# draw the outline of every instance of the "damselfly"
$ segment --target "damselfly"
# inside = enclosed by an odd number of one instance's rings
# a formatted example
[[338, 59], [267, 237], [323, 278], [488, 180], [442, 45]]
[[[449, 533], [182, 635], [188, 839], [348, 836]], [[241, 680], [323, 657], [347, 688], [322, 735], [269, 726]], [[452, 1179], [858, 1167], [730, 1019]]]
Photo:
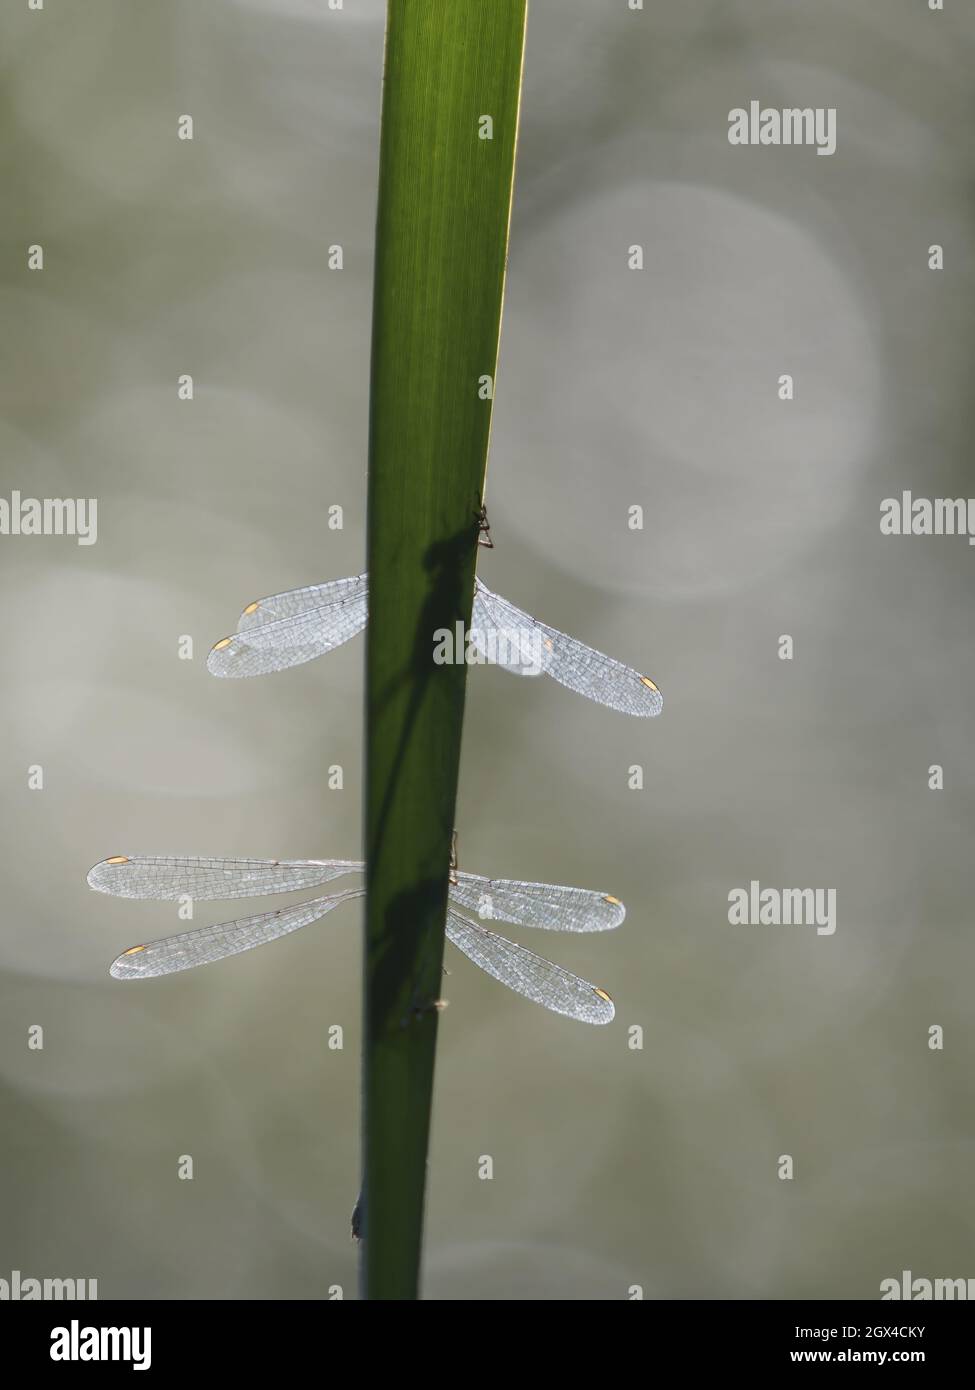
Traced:
[[[618, 927], [625, 917], [625, 906], [612, 895], [571, 887], [489, 878], [451, 869], [446, 937], [486, 973], [529, 999], [559, 1014], [594, 1024], [610, 1023], [616, 1010], [608, 993], [481, 925], [484, 920], [497, 920], [517, 925], [574, 933], [605, 931]], [[90, 888], [123, 898], [197, 901], [254, 897], [318, 887], [341, 877], [363, 872], [362, 862], [337, 860], [288, 860], [147, 856], [116, 856], [97, 863], [87, 875]], [[198, 928], [129, 948], [112, 963], [110, 974], [117, 979], [146, 979], [207, 964], [269, 942], [318, 920], [344, 902], [363, 897], [365, 888], [357, 887], [231, 921]], [[478, 914], [477, 922], [457, 911], [457, 907]]]
[[[518, 674], [547, 674], [565, 686], [598, 703], [637, 717], [658, 716], [664, 699], [651, 678], [541, 622], [494, 593], [476, 579], [470, 637], [483, 659]], [[242, 612], [236, 633], [217, 642], [208, 656], [208, 670], [220, 677], [248, 677], [281, 670], [315, 659], [345, 643], [365, 627], [368, 614], [368, 578], [365, 574], [281, 593], [252, 602]]]

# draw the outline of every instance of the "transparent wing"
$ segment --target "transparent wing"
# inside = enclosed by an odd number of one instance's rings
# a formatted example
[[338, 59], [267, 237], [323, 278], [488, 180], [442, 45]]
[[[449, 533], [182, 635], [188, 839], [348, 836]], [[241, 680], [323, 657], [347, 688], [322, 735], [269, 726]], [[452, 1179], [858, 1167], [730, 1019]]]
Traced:
[[513, 990], [554, 1012], [591, 1024], [607, 1024], [614, 1018], [614, 1005], [608, 994], [549, 961], [449, 910], [447, 912], [446, 937], [484, 971]]
[[116, 979], [145, 979], [178, 972], [213, 962], [270, 942], [317, 920], [346, 900], [360, 896], [362, 889], [323, 897], [281, 909], [182, 933], [130, 948], [113, 962], [109, 973]]
[[477, 580], [477, 591], [481, 601], [479, 608], [490, 628], [500, 633], [519, 633], [519, 651], [529, 656], [542, 670], [567, 687], [599, 703], [628, 714], [643, 717], [659, 715], [663, 704], [662, 695], [650, 678], [600, 652], [537, 620], [494, 593]]
[[451, 903], [476, 913], [481, 921], [497, 920], [547, 930], [579, 933], [606, 931], [618, 927], [625, 919], [625, 907], [616, 897], [591, 890], [548, 884], [488, 878], [458, 871], [456, 875], [457, 883], [450, 883], [449, 894]]
[[[336, 582], [351, 585], [350, 591], [318, 606], [301, 609], [288, 616], [244, 626], [236, 633], [218, 641], [210, 651], [207, 662], [208, 669], [214, 676], [235, 678], [248, 677], [286, 669], [315, 659], [345, 643], [365, 628], [369, 603], [364, 575], [355, 580]], [[250, 614], [245, 610], [240, 623], [245, 624], [266, 605], [268, 614], [276, 603], [283, 608], [290, 599], [296, 605], [303, 601], [300, 597], [314, 592], [306, 589], [260, 601]], [[317, 586], [328, 590], [334, 585]]]
[[543, 668], [538, 658], [540, 646], [540, 634], [526, 634], [525, 626], [501, 627], [484, 597], [484, 587], [478, 582], [475, 589], [470, 636], [472, 644], [490, 664], [498, 665], [514, 674], [531, 676], [541, 674]]
[[267, 623], [300, 615], [335, 603], [367, 598], [368, 576], [363, 574], [280, 593], [257, 600], [247, 605], [241, 614], [237, 627], [237, 631], [246, 631]]
[[114, 856], [95, 865], [87, 875], [90, 888], [118, 897], [141, 899], [174, 900], [186, 895], [197, 901], [258, 896], [319, 886], [345, 874], [362, 871], [362, 864], [352, 861], [288, 861], [230, 858], [211, 858], [176, 856]]

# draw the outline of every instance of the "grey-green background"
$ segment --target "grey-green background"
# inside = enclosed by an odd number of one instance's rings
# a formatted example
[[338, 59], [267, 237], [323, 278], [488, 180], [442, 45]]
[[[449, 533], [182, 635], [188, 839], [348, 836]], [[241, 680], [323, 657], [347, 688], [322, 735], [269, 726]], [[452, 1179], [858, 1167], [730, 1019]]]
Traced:
[[[454, 956], [445, 989], [428, 1202], [428, 1297], [620, 1299], [637, 1283], [649, 1298], [877, 1298], [884, 1276], [975, 1277], [972, 1201], [973, 552], [962, 539], [881, 537], [879, 503], [888, 494], [968, 495], [973, 360], [972, 99], [975, 11], [957, 0], [935, 15], [922, 0], [646, 0], [534, 0], [530, 17], [508, 294], [487, 491], [497, 549], [481, 556], [481, 577], [517, 604], [653, 674], [667, 697], [660, 721], [629, 721], [550, 684], [471, 672], [459, 812], [463, 865], [480, 873], [591, 885], [626, 900], [625, 926], [608, 937], [523, 939], [614, 993], [617, 1023], [593, 1030], [536, 1010]], [[84, 873], [104, 855], [135, 852], [354, 857], [360, 852], [362, 643], [264, 682], [215, 682], [204, 654], [254, 596], [362, 570], [371, 277], [383, 24], [380, 0], [177, 0], [46, 0], [43, 12], [3, 5], [2, 494], [98, 497], [99, 543], [83, 549], [67, 538], [1, 538], [2, 926], [0, 933], [0, 1275], [96, 1277], [102, 1298], [314, 1298], [356, 1282], [347, 1222], [357, 1187], [360, 939], [353, 908], [269, 948], [190, 975], [126, 987], [106, 976], [122, 947], [179, 929], [174, 908], [92, 896]], [[727, 112], [755, 98], [770, 106], [837, 106], [838, 152], [730, 147]], [[749, 883], [837, 889], [838, 931], [728, 925], [727, 893]], [[195, 376], [194, 402], [176, 400], [179, 374]], [[44, 271], [26, 271], [29, 244], [44, 245]], [[345, 530], [326, 530], [327, 506], [345, 507]], [[176, 140], [179, 115], [194, 116], [195, 140]], [[932, 242], [945, 245], [945, 271], [927, 269]], [[797, 380], [793, 404], [776, 396], [783, 372]], [[344, 765], [345, 790], [325, 789], [331, 764]], [[644, 271], [626, 269], [632, 243], [645, 245]], [[927, 790], [932, 763], [945, 766], [945, 790]], [[346, 268], [326, 270], [327, 246], [338, 243]], [[780, 1154], [794, 1156], [795, 1180], [778, 1180]], [[181, 1154], [195, 1159], [194, 1181], [176, 1179]], [[44, 766], [44, 791], [26, 789], [32, 764]], [[791, 664], [776, 656], [782, 633], [796, 641]], [[645, 507], [644, 531], [627, 529], [631, 505]]]

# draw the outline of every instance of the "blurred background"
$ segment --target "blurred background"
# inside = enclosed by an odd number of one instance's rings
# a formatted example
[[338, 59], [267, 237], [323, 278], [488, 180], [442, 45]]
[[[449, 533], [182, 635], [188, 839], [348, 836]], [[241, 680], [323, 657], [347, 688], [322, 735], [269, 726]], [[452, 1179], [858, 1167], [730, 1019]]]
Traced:
[[[496, 550], [480, 556], [484, 582], [541, 618], [653, 675], [667, 699], [659, 721], [626, 720], [551, 684], [472, 670], [458, 815], [463, 868], [598, 888], [627, 902], [626, 924], [611, 936], [522, 939], [614, 994], [616, 1024], [593, 1030], [532, 1008], [452, 953], [441, 1033], [428, 1205], [427, 1297], [485, 1299], [753, 1298], [877, 1298], [885, 1276], [973, 1277], [970, 837], [975, 809], [971, 549], [961, 538], [881, 537], [879, 505], [887, 495], [966, 496], [971, 492], [974, 11], [961, 3], [932, 14], [922, 0], [647, 0], [531, 0], [507, 301], [487, 489]], [[47, 1], [42, 13], [9, 4], [3, 15], [2, 495], [98, 498], [98, 542], [0, 536], [3, 886], [0, 971], [0, 1276], [97, 1278], [101, 1298], [320, 1298], [357, 1288], [349, 1219], [359, 1180], [360, 919], [352, 907], [273, 946], [198, 972], [128, 987], [106, 973], [125, 946], [181, 929], [174, 907], [93, 896], [84, 879], [94, 861], [118, 853], [355, 857], [360, 853], [362, 642], [266, 681], [218, 682], [205, 673], [205, 654], [253, 597], [363, 569], [371, 271], [383, 32], [381, 0], [140, 0]], [[729, 146], [728, 111], [755, 99], [768, 106], [837, 107], [838, 152]], [[838, 929], [729, 926], [728, 893], [756, 878], [763, 886], [835, 888]], [[27, 246], [44, 245], [44, 271], [27, 271]], [[221, 919], [221, 905], [199, 905], [193, 925]], [[795, 401], [778, 399], [780, 374], [795, 376]], [[945, 246], [945, 270], [928, 270], [930, 244]], [[944, 766], [944, 791], [928, 790], [930, 765]], [[344, 530], [325, 527], [331, 505], [344, 507]], [[631, 245], [644, 246], [645, 270], [627, 268]]]

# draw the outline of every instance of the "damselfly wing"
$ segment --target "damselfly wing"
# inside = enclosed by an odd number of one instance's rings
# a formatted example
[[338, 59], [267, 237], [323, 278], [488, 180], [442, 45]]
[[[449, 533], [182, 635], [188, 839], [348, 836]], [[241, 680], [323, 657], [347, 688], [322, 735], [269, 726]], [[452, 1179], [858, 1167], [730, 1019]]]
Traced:
[[[589, 1023], [607, 1024], [615, 1014], [612, 1001], [606, 992], [482, 925], [487, 919], [544, 929], [577, 933], [610, 930], [620, 925], [625, 915], [624, 905], [611, 895], [571, 887], [485, 877], [455, 870], [450, 881], [446, 937], [483, 970], [513, 990], [555, 1012]], [[318, 887], [345, 875], [362, 873], [362, 862], [338, 860], [271, 860], [177, 856], [114, 856], [95, 865], [87, 876], [91, 888], [118, 897], [161, 900], [213, 900], [265, 895]], [[110, 973], [119, 980], [152, 978], [210, 963], [269, 942], [320, 919], [335, 907], [364, 895], [359, 887], [226, 922], [199, 928], [129, 948], [114, 961]], [[455, 910], [459, 907], [479, 914], [476, 923]]]
[[217, 642], [209, 653], [207, 665], [211, 674], [222, 677], [249, 677], [286, 669], [315, 659], [340, 646], [363, 630], [367, 621], [368, 576], [363, 575], [271, 596], [251, 603], [242, 612], [236, 633]]
[[[568, 688], [596, 702], [637, 717], [653, 717], [660, 713], [664, 699], [650, 677], [540, 621], [491, 591], [478, 578], [475, 588], [470, 640], [487, 662], [519, 674], [546, 674]], [[368, 618], [368, 576], [362, 575], [273, 595], [249, 604], [241, 615], [236, 633], [217, 642], [208, 656], [208, 670], [218, 677], [247, 677], [282, 670], [317, 658], [345, 643], [364, 628]]]

